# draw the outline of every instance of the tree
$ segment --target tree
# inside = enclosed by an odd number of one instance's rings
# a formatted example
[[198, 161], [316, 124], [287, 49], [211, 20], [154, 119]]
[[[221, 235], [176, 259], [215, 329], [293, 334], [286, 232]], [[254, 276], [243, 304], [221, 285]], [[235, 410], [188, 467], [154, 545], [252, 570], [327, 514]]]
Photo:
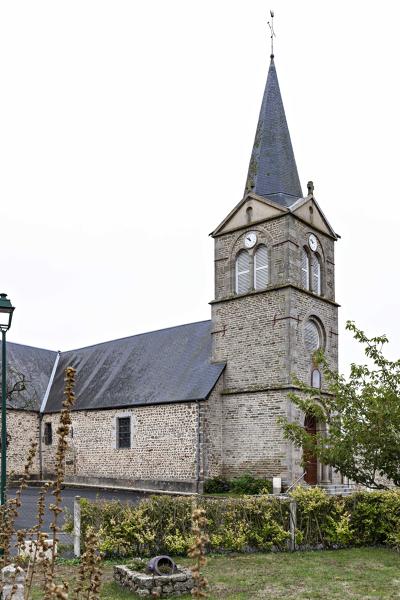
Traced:
[[[37, 409], [38, 399], [38, 395], [31, 380], [21, 371], [12, 365], [8, 365], [7, 370], [7, 376], [6, 395], [8, 407], [29, 410], [33, 410]], [[0, 377], [0, 386], [1, 384], [1, 375]]]
[[347, 379], [330, 368], [322, 352], [318, 351], [314, 358], [324, 376], [327, 391], [320, 392], [296, 380], [300, 392], [288, 394], [292, 401], [304, 414], [315, 417], [318, 425], [316, 434], [309, 434], [301, 424], [282, 419], [285, 437], [304, 450], [303, 456], [316, 455], [320, 462], [331, 466], [345, 476], [356, 482], [375, 489], [386, 489], [390, 481], [400, 487], [400, 360], [390, 361], [383, 354], [383, 347], [389, 341], [385, 335], [369, 338], [350, 321], [345, 326], [364, 347], [365, 354], [372, 366], [351, 364], [351, 373]]

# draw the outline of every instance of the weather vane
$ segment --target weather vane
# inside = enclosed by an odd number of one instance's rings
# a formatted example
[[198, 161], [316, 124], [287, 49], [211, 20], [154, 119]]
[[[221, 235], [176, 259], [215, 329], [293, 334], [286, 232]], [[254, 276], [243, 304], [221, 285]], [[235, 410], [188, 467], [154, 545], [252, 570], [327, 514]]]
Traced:
[[271, 59], [274, 58], [273, 38], [277, 36], [276, 35], [274, 29], [274, 21], [273, 23], [274, 15], [274, 11], [270, 10], [271, 20], [272, 21], [268, 21], [268, 25], [270, 29], [271, 35]]

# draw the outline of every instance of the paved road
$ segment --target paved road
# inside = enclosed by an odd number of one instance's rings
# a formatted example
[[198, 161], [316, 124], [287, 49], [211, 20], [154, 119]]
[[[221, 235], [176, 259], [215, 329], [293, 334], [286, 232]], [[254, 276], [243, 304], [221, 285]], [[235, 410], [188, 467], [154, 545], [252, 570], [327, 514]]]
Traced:
[[[65, 488], [62, 493], [62, 508], [67, 507], [72, 515], [73, 511], [74, 496], [78, 496], [94, 500], [97, 498], [104, 499], [117, 499], [123, 502], [136, 503], [145, 495], [133, 492], [96, 490], [84, 488]], [[23, 491], [22, 499], [22, 503], [16, 523], [16, 529], [23, 529], [33, 527], [36, 523], [37, 505], [37, 501], [40, 488], [36, 487], [30, 487]], [[47, 507], [45, 516], [44, 531], [49, 531], [49, 525], [52, 519], [52, 515]], [[48, 493], [46, 507], [54, 501], [54, 497]], [[16, 491], [10, 488], [8, 496], [13, 497]]]

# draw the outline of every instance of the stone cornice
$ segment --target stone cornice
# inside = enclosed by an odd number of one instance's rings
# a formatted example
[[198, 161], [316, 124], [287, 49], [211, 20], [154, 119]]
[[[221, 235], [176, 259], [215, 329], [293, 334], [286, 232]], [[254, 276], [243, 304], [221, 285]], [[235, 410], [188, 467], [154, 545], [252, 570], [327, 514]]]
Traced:
[[[280, 384], [282, 385], [268, 386], [256, 386], [245, 388], [234, 388], [222, 390], [221, 395], [231, 395], [248, 394], [264, 392], [277, 391], [288, 391], [286, 392], [295, 391], [301, 391], [301, 387], [291, 384]], [[321, 394], [325, 396], [333, 396], [333, 394], [329, 392], [321, 390]]]
[[289, 283], [283, 284], [274, 285], [262, 290], [255, 290], [239, 295], [233, 294], [227, 297], [216, 300], [213, 300], [209, 302], [210, 305], [228, 302], [241, 299], [245, 297], [257, 295], [290, 288], [301, 292], [313, 298], [337, 307], [340, 307], [340, 305], [334, 301], [323, 296], [321, 296], [310, 291], [302, 288], [294, 284]]

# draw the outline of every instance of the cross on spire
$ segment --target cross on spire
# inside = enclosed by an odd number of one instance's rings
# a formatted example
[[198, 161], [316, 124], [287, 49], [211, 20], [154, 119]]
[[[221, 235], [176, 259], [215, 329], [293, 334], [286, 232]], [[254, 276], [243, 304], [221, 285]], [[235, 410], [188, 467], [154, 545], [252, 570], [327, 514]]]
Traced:
[[270, 29], [271, 35], [271, 53], [270, 58], [273, 59], [274, 57], [274, 49], [273, 45], [274, 43], [274, 39], [272, 38], [276, 37], [276, 35], [274, 29], [274, 20], [273, 22], [274, 16], [274, 11], [270, 10], [271, 20], [271, 21], [272, 22], [268, 21], [268, 25]]

